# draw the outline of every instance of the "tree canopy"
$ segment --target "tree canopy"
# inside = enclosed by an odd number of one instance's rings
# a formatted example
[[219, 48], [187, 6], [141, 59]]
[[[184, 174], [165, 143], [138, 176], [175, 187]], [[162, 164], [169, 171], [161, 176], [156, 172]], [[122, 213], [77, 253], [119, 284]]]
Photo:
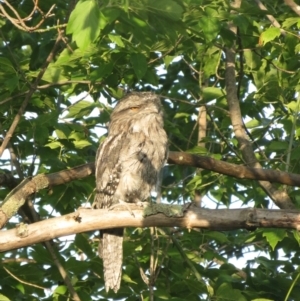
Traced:
[[[299, 300], [300, 280], [300, 223], [298, 211], [300, 204], [300, 120], [300, 67], [300, 7], [292, 0], [236, 0], [232, 1], [206, 0], [87, 0], [73, 1], [5, 0], [0, 3], [0, 185], [0, 223], [3, 228], [0, 234], [0, 300], [175, 300], [233, 300], [244, 301]], [[161, 96], [165, 114], [165, 127], [169, 140], [170, 155], [162, 176], [162, 186], [158, 193], [162, 202], [183, 209], [179, 215], [157, 212], [150, 216], [143, 216], [140, 209], [134, 209], [136, 219], [127, 212], [84, 209], [79, 208], [93, 202], [95, 184], [94, 161], [97, 148], [104, 138], [110, 114], [116, 102], [129, 91], [152, 91]], [[121, 287], [117, 294], [104, 291], [102, 260], [97, 255], [99, 235], [97, 229], [125, 225], [124, 263]]]

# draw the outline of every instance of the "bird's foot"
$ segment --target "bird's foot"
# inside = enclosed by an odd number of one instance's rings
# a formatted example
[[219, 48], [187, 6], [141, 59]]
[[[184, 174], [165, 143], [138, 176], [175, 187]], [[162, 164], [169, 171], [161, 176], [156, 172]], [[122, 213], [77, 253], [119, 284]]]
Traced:
[[139, 201], [135, 203], [136, 205], [142, 208], [143, 208], [147, 207], [148, 203], [146, 202]]
[[125, 202], [121, 200], [119, 200], [119, 203], [113, 205], [108, 208], [108, 210], [113, 210], [118, 207], [122, 207], [122, 206], [126, 208], [133, 217], [135, 217], [135, 216], [132, 210], [128, 204], [128, 203]]

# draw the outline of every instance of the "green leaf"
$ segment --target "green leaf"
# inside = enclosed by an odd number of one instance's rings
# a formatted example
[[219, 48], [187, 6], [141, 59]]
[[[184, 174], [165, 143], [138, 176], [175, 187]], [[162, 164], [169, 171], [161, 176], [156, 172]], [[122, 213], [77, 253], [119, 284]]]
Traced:
[[283, 229], [264, 229], [263, 232], [263, 237], [265, 237], [269, 244], [272, 248], [274, 250], [278, 242], [282, 241], [286, 235], [286, 231]]
[[205, 63], [203, 69], [205, 78], [209, 78], [210, 76], [215, 75], [217, 69], [220, 61], [221, 56], [221, 52], [217, 48], [213, 47], [213, 48], [206, 52], [205, 55], [205, 60], [204, 58]]
[[34, 136], [36, 140], [42, 144], [45, 144], [48, 139], [49, 135], [49, 131], [47, 127], [45, 126], [39, 126], [34, 129]]
[[67, 291], [67, 287], [63, 285], [61, 285], [57, 287], [54, 291], [53, 295], [55, 296], [59, 296], [64, 295]]
[[224, 91], [222, 89], [213, 87], [207, 87], [203, 89], [203, 100], [206, 102], [219, 98], [224, 97], [225, 95]]
[[108, 36], [111, 41], [120, 47], [123, 47], [121, 48], [125, 47], [125, 46], [120, 36], [111, 34], [108, 35]]
[[60, 67], [57, 67], [52, 64], [46, 69], [42, 79], [45, 81], [53, 83], [63, 81], [70, 79], [64, 75], [64, 69]]
[[10, 60], [4, 57], [0, 57], [0, 71], [3, 71], [8, 74], [16, 73], [15, 69]]
[[224, 233], [215, 231], [210, 231], [206, 233], [206, 234], [209, 238], [217, 241], [221, 243], [229, 243], [228, 237]]
[[82, 50], [86, 49], [90, 44], [96, 40], [100, 33], [100, 29], [104, 27], [104, 24], [100, 24], [100, 12], [98, 4], [95, 0], [82, 0], [78, 2], [75, 8], [72, 12], [66, 30], [67, 34], [72, 34], [72, 38], [76, 43], [78, 47]]
[[208, 150], [204, 147], [198, 146], [196, 146], [186, 151], [187, 152], [193, 154], [203, 155], [208, 153]]
[[[111, 23], [115, 21], [120, 15], [122, 11], [120, 8], [111, 6], [112, 7], [108, 6], [101, 10], [101, 11], [103, 14], [103, 19], [104, 17], [107, 23]], [[104, 25], [103, 27], [100, 28], [104, 28]]]
[[269, 149], [272, 150], [287, 150], [288, 147], [288, 143], [284, 141], [272, 141], [269, 145]]
[[70, 107], [69, 112], [66, 117], [67, 118], [78, 118], [89, 115], [94, 108], [94, 104], [93, 104], [89, 101], [81, 100]]
[[4, 25], [6, 24], [4, 17], [3, 20], [1, 17], [0, 22], [0, 28]]
[[243, 295], [241, 291], [237, 289], [233, 289], [230, 283], [222, 283], [219, 287], [216, 292], [217, 300], [220, 301], [228, 301], [228, 298], [235, 301], [247, 301], [247, 300]]
[[98, 81], [104, 77], [108, 75], [112, 72], [113, 68], [113, 62], [102, 62], [99, 67], [94, 70], [90, 73], [90, 78], [94, 81]]
[[299, 17], [293, 17], [285, 19], [282, 23], [282, 27], [286, 29], [288, 29], [299, 22]]
[[261, 34], [260, 39], [261, 43], [264, 45], [269, 42], [275, 39], [275, 38], [280, 36], [281, 32], [280, 33], [280, 28], [272, 27], [273, 28], [269, 28]]
[[122, 279], [122, 280], [126, 282], [126, 283], [137, 284], [137, 282], [133, 281], [128, 274], [124, 273], [123, 272]]
[[67, 137], [63, 131], [59, 129], [56, 129], [55, 132], [58, 138], [61, 139], [67, 139]]
[[216, 39], [219, 33], [221, 26], [218, 18], [204, 16], [200, 18], [199, 22], [207, 42], [210, 42]]
[[10, 301], [12, 300], [2, 294], [0, 294], [0, 301]]
[[299, 108], [300, 110], [299, 103], [295, 101], [291, 101], [285, 106], [288, 107], [291, 112], [295, 113], [299, 113]]
[[19, 84], [19, 77], [17, 76], [11, 76], [11, 77], [6, 80], [5, 79], [5, 84], [11, 93], [12, 92], [17, 88], [18, 88]]
[[94, 256], [94, 253], [91, 247], [90, 243], [87, 239], [87, 236], [84, 234], [76, 234], [75, 240], [74, 242], [77, 248], [78, 248], [88, 256]]
[[130, 56], [130, 60], [133, 68], [136, 75], [139, 80], [144, 76], [147, 70], [147, 61], [144, 55], [140, 53], [132, 53]]
[[261, 122], [256, 119], [253, 119], [251, 120], [246, 123], [245, 124], [246, 127], [250, 129], [250, 128], [254, 128], [260, 126], [261, 124], [259, 123]]
[[170, 64], [174, 59], [175, 58], [178, 56], [170, 56], [168, 55], [163, 58], [165, 66], [166, 66], [167, 69]]
[[252, 51], [246, 50], [244, 52], [245, 61], [247, 66], [251, 69], [255, 69], [259, 68], [261, 61], [257, 54]]
[[82, 149], [88, 146], [93, 145], [87, 140], [82, 140], [78, 141], [73, 141], [74, 144], [77, 149]]
[[292, 231], [294, 237], [300, 247], [300, 235], [299, 231], [295, 230]]
[[48, 148], [54, 149], [63, 147], [63, 145], [58, 141], [54, 141], [49, 143], [44, 145], [48, 147], [50, 147]]
[[152, 10], [157, 14], [162, 16], [163, 17], [168, 18], [175, 21], [179, 20], [181, 18], [183, 11], [182, 7], [174, 1], [170, 0], [165, 0], [161, 1], [159, 0], [148, 0], [147, 6], [150, 11]]

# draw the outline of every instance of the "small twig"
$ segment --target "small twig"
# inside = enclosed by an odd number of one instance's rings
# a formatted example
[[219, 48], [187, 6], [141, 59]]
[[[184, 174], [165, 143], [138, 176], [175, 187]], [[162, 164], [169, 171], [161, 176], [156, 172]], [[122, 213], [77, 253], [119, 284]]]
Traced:
[[288, 291], [284, 300], [284, 301], [288, 301], [290, 295], [292, 291], [300, 276], [300, 275], [299, 271], [296, 277], [293, 281]]
[[88, 92], [86, 92], [86, 94], [81, 97], [76, 101], [69, 106], [65, 108], [61, 111], [61, 114], [68, 110], [72, 107], [76, 105], [87, 97], [88, 97], [93, 88], [93, 85], [90, 86], [92, 87], [90, 87]]
[[[41, 90], [57, 86], [61, 86], [71, 84], [85, 84], [89, 85], [93, 82], [92, 81], [86, 80], [66, 80], [68, 81], [57, 82], [46, 84], [39, 86], [36, 87], [37, 90]], [[7, 98], [1, 101], [0, 104], [1, 105], [16, 98], [18, 98], [21, 96], [25, 95], [31, 91], [29, 89], [28, 91], [22, 92], [13, 96]], [[92, 84], [97, 85], [99, 85], [103, 83], [99, 81]]]
[[14, 150], [11, 143], [9, 141], [8, 145], [8, 149], [10, 153], [11, 163], [14, 167], [15, 165], [16, 171], [20, 179], [23, 180], [24, 176], [23, 172], [21, 168], [20, 162], [19, 162]]
[[68, 274], [62, 265], [57, 257], [53, 248], [50, 242], [46, 240], [45, 245], [50, 254], [52, 258], [54, 263], [59, 271], [60, 274], [63, 280], [67, 287], [69, 292], [72, 297], [72, 300], [77, 301], [81, 301], [80, 297], [79, 296], [75, 290], [72, 284], [72, 282]]
[[157, 258], [155, 258], [157, 255], [154, 244], [154, 227], [151, 227], [150, 230], [151, 249], [150, 262], [150, 277], [148, 286], [150, 295], [149, 297], [150, 301], [153, 301], [154, 299], [154, 293], [153, 289], [154, 283], [155, 267], [155, 263]]
[[197, 74], [200, 75], [200, 72], [193, 67], [184, 57], [182, 59], [191, 70]]
[[238, 48], [239, 50], [239, 58], [240, 68], [238, 78], [239, 79], [238, 82], [237, 92], [238, 98], [240, 98], [240, 94], [242, 83], [244, 76], [244, 54], [242, 45], [242, 41], [240, 31], [238, 26], [237, 29], [237, 36], [236, 34]]
[[24, 263], [22, 262], [31, 263], [36, 263], [36, 260], [25, 258], [8, 258], [1, 261], [2, 265], [4, 263], [22, 263], [20, 262]]
[[[68, 290], [72, 297], [72, 300], [78, 301], [82, 301], [78, 295], [73, 286], [70, 278], [68, 274], [60, 262], [58, 258], [50, 241], [45, 241], [44, 243], [46, 248], [50, 254], [52, 258], [54, 263], [56, 266], [62, 278], [68, 289]], [[28, 198], [27, 203], [29, 208], [32, 216], [34, 220], [34, 222], [36, 222], [40, 221], [40, 219], [37, 213], [31, 200], [29, 199]]]
[[25, 281], [21, 279], [16, 276], [6, 268], [7, 267], [2, 266], [3, 268], [8, 274], [21, 283], [22, 283], [26, 285], [30, 286], [44, 290], [51, 290], [48, 288], [44, 287], [33, 284]]
[[258, 51], [257, 52], [255, 48], [254, 50], [253, 50], [255, 54], [259, 56], [260, 58], [265, 60], [270, 64], [276, 68], [278, 70], [285, 73], [290, 74], [297, 74], [295, 73], [299, 71], [291, 71], [283, 69], [275, 65], [272, 60], [268, 59], [269, 58], [263, 57]]
[[[154, 283], [158, 277], [162, 267], [164, 266], [164, 260], [167, 258], [168, 254], [168, 249], [170, 245], [171, 240], [169, 239], [168, 238], [168, 242], [166, 247], [163, 253], [163, 254], [160, 265], [157, 267], [156, 265], [156, 270], [154, 280]], [[169, 237], [169, 235], [168, 235], [160, 228], [158, 228], [160, 232], [162, 232], [164, 236], [168, 236]]]
[[217, 83], [219, 80], [224, 80], [224, 78], [219, 75], [218, 70], [219, 68], [222, 55], [222, 51], [220, 49], [218, 59], [218, 64], [216, 66], [215, 73], [217, 80], [214, 85], [215, 87]]
[[[38, 0], [36, 0], [32, 2], [34, 2], [34, 6], [30, 14], [24, 18], [21, 18], [19, 14], [13, 6], [7, 1], [3, 1], [3, 2], [14, 14], [16, 18], [13, 17], [9, 15], [2, 4], [0, 4], [0, 12], [1, 10], [0, 16], [5, 17], [12, 22], [13, 25], [22, 30], [30, 32], [35, 31], [40, 27], [47, 18], [52, 16], [55, 14], [51, 14], [56, 5], [54, 3], [45, 15], [38, 6]], [[32, 15], [37, 11], [38, 11], [42, 14], [42, 18], [36, 26], [30, 27], [25, 24], [25, 21], [31, 20]]]
[[158, 60], [162, 59], [163, 58], [173, 51], [179, 44], [181, 41], [183, 37], [184, 36], [180, 36], [174, 46], [161, 56], [149, 61], [148, 64], [151, 64]]
[[137, 258], [135, 254], [133, 254], [133, 257], [137, 265], [138, 265], [141, 277], [145, 284], [149, 287], [149, 280], [147, 276], [140, 265], [139, 260], [138, 262]]
[[227, 146], [236, 156], [238, 158], [242, 161], [241, 162], [245, 163], [245, 161], [243, 159], [233, 146], [229, 143], [228, 139], [226, 139], [222, 132], [219, 128], [215, 120], [211, 115], [208, 109], [207, 112], [207, 113], [211, 121], [214, 126], [215, 130], [217, 131], [221, 138], [221, 139]]
[[287, 151], [287, 155], [285, 171], [288, 172], [291, 161], [291, 154], [295, 137], [296, 125], [298, 121], [298, 117], [300, 106], [300, 97], [298, 94], [296, 106], [296, 110], [293, 112], [292, 113], [292, 126], [290, 134], [289, 143], [289, 145]]
[[202, 278], [200, 274], [199, 274], [197, 270], [191, 261], [187, 256], [185, 251], [183, 250], [181, 246], [177, 240], [174, 235], [170, 235], [170, 237], [173, 243], [179, 252], [182, 258], [187, 264], [190, 268], [193, 273], [199, 282], [202, 282]]
[[[22, 79], [25, 81], [30, 88], [30, 84], [31, 85], [26, 76], [24, 72], [20, 66], [19, 63], [18, 58], [17, 60], [13, 51], [12, 51], [10, 43], [6, 43], [6, 46], [11, 57], [17, 69], [16, 71], [20, 74], [22, 75]], [[0, 28], [0, 34], [4, 42], [5, 41], [6, 41], [5, 35], [4, 35], [2, 30]]]

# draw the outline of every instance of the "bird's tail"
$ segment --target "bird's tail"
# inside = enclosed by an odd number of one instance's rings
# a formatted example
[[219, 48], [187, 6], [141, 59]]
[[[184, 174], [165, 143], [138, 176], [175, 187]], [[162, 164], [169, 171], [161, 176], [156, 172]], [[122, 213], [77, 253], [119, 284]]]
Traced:
[[104, 277], [105, 287], [107, 293], [109, 289], [113, 289], [115, 293], [119, 290], [120, 286], [122, 272], [123, 250], [123, 228], [115, 228], [111, 229], [101, 230], [102, 233], [99, 245], [99, 250], [98, 248], [99, 255], [103, 260]]

